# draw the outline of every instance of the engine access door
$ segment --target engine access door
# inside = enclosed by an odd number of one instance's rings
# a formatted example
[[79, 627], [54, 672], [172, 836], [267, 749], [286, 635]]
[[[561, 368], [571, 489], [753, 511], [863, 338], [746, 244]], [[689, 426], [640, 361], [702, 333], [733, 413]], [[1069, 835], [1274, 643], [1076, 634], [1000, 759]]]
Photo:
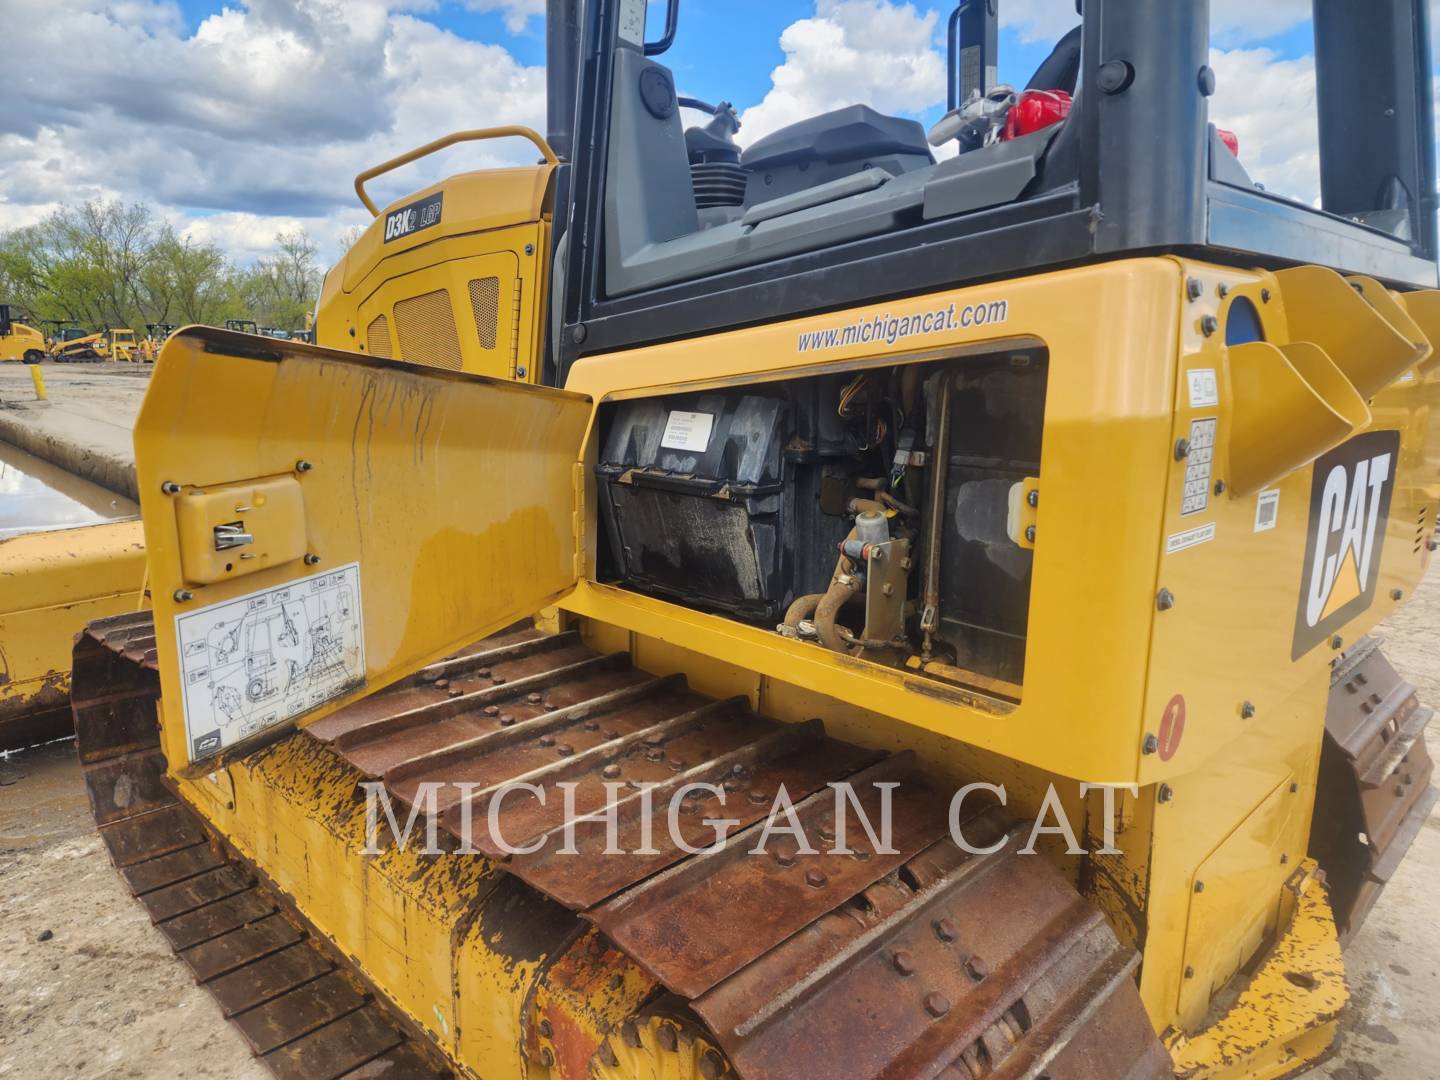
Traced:
[[172, 335], [161, 352], [134, 434], [162, 687], [162, 744], [172, 769], [198, 773], [379, 688], [556, 600], [576, 582], [575, 475], [591, 400], [581, 395], [208, 328], [190, 328]]

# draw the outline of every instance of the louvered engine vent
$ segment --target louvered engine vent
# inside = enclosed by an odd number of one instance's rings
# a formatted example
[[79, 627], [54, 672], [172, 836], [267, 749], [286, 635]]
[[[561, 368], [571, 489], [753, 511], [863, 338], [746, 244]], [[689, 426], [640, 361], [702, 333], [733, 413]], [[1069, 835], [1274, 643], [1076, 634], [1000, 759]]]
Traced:
[[696, 162], [691, 165], [692, 181], [697, 209], [743, 205], [746, 189], [746, 174], [739, 165], [727, 162]]

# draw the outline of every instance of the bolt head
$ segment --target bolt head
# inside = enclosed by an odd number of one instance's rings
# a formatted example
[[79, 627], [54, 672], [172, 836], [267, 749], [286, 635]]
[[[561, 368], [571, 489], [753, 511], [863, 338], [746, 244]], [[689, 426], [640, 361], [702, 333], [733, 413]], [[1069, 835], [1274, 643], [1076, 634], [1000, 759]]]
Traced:
[[1162, 783], [1157, 790], [1157, 801], [1163, 804], [1171, 802], [1174, 796], [1173, 788], [1170, 785]]
[[1173, 593], [1167, 588], [1162, 588], [1157, 595], [1156, 602], [1157, 609], [1160, 611], [1167, 611], [1172, 609], [1175, 604], [1175, 598]]
[[320, 558], [317, 554], [307, 553], [303, 559], [304, 565], [311, 566], [318, 564], [320, 562]]
[[806, 872], [805, 877], [806, 884], [813, 888], [820, 888], [824, 887], [827, 881], [826, 875], [818, 869], [811, 869]]
[[183, 589], [177, 589], [173, 594], [173, 599], [177, 602], [182, 603], [187, 602], [194, 598], [191, 591]]
[[295, 465], [295, 472], [304, 473], [310, 471], [313, 467], [312, 463], [303, 459], [299, 459]]
[[1193, 979], [1195, 975], [1195, 969], [1191, 966], [1187, 966], [1184, 970], [1184, 979]]
[[930, 1016], [937, 1019], [947, 1014], [951, 1008], [951, 1003], [944, 995], [937, 992], [931, 992], [925, 996], [924, 1001], [925, 1010]]
[[1217, 294], [1222, 300], [1228, 296], [1230, 289], [1228, 284], [1222, 283], [1217, 286]]
[[954, 942], [958, 937], [958, 928], [950, 918], [941, 918], [934, 923], [934, 930], [939, 940], [947, 943]]
[[1403, 590], [1396, 588], [1391, 591], [1390, 598], [1397, 602], [1403, 599]]
[[1158, 753], [1159, 743], [1158, 737], [1152, 733], [1147, 733], [1142, 743], [1142, 752], [1147, 755]]
[[1187, 280], [1186, 287], [1186, 292], [1187, 296], [1191, 301], [1198, 300], [1203, 293], [1203, 286], [1199, 279], [1191, 277]]
[[676, 1051], [678, 1044], [678, 1037], [676, 1028], [672, 1025], [667, 1023], [663, 1023], [657, 1028], [656, 1039], [661, 1048], [667, 1051]]
[[1269, 303], [1271, 299], [1271, 291], [1267, 288], [1262, 288], [1260, 295], [1262, 303]]
[[1027, 492], [1026, 499], [1028, 505], [1032, 508], [1038, 506], [1039, 496], [1038, 489], [1032, 489]]
[[1243, 719], [1251, 719], [1255, 714], [1256, 710], [1254, 704], [1249, 701], [1244, 701], [1240, 709], [1240, 714]]
[[990, 972], [988, 965], [982, 958], [977, 955], [969, 958], [965, 963], [965, 968], [973, 980], [978, 982], [984, 980]]
[[1205, 883], [1202, 881], [1196, 881], [1194, 885], [1194, 892], [1198, 894], [1205, 892]]
[[1207, 315], [1201, 318], [1200, 328], [1203, 335], [1207, 337], [1213, 336], [1218, 330], [1218, 321], [1214, 315]]
[[1182, 437], [1176, 440], [1174, 451], [1174, 456], [1177, 461], [1186, 459], [1189, 455], [1191, 449], [1191, 445], [1188, 438]]
[[1336, 634], [1331, 638], [1330, 643], [1332, 649], [1337, 650], [1342, 649], [1344, 642], [1341, 635]]
[[534, 252], [534, 246], [531, 242], [524, 245], [524, 251], [526, 255], [532, 255]]
[[1217, 496], [1222, 495], [1226, 490], [1226, 483], [1222, 480], [1216, 480], [1214, 486], [1214, 494]]
[[787, 848], [777, 850], [773, 856], [777, 864], [783, 867], [790, 867], [796, 864], [797, 858], [797, 854], [792, 850]]
[[916, 970], [914, 958], [911, 953], [905, 950], [897, 950], [892, 956], [892, 964], [896, 972], [905, 977], [912, 976]]
[[602, 770], [602, 776], [607, 779], [614, 779], [619, 777], [621, 773], [621, 769], [618, 764], [612, 763], [605, 766]]
[[171, 481], [162, 482], [161, 489], [163, 494], [170, 495], [179, 494], [182, 489], [178, 483]]
[[1026, 527], [1025, 532], [1026, 540], [1031, 543], [1035, 542], [1037, 534], [1036, 526], [1031, 525]]

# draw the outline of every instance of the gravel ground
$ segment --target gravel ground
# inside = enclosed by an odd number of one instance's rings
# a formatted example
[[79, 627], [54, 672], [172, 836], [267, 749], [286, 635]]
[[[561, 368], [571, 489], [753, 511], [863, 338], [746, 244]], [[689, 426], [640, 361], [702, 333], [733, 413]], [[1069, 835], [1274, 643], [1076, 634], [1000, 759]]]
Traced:
[[[0, 760], [0, 1078], [65, 1075], [80, 1078], [222, 1077], [253, 1080], [268, 1076], [170, 949], [122, 887], [94, 833], [71, 746], [63, 742]], [[1440, 1056], [1440, 875], [1440, 817], [1432, 817], [1346, 956], [1353, 999], [1338, 1047], [1328, 1061], [1310, 1075], [1345, 1080], [1435, 1077]], [[1435, 645], [1440, 616], [1440, 573], [1433, 573], [1382, 632], [1390, 658], [1432, 704], [1440, 701], [1440, 652]], [[1440, 723], [1428, 732], [1432, 754], [1440, 758]]]

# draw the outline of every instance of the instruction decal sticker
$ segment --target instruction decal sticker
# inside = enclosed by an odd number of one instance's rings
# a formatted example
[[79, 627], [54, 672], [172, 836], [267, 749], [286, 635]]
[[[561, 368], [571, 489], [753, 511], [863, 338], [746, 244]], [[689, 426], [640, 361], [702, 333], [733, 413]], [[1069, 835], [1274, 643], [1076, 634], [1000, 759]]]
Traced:
[[207, 758], [246, 738], [282, 724], [365, 684], [364, 636], [358, 562], [175, 616], [185, 727], [191, 762]]
[[1377, 587], [1386, 525], [1393, 491], [1400, 438], [1396, 430], [1363, 433], [1319, 458], [1314, 464], [1305, 559], [1303, 563], [1291, 657], [1297, 659], [1371, 605]]

